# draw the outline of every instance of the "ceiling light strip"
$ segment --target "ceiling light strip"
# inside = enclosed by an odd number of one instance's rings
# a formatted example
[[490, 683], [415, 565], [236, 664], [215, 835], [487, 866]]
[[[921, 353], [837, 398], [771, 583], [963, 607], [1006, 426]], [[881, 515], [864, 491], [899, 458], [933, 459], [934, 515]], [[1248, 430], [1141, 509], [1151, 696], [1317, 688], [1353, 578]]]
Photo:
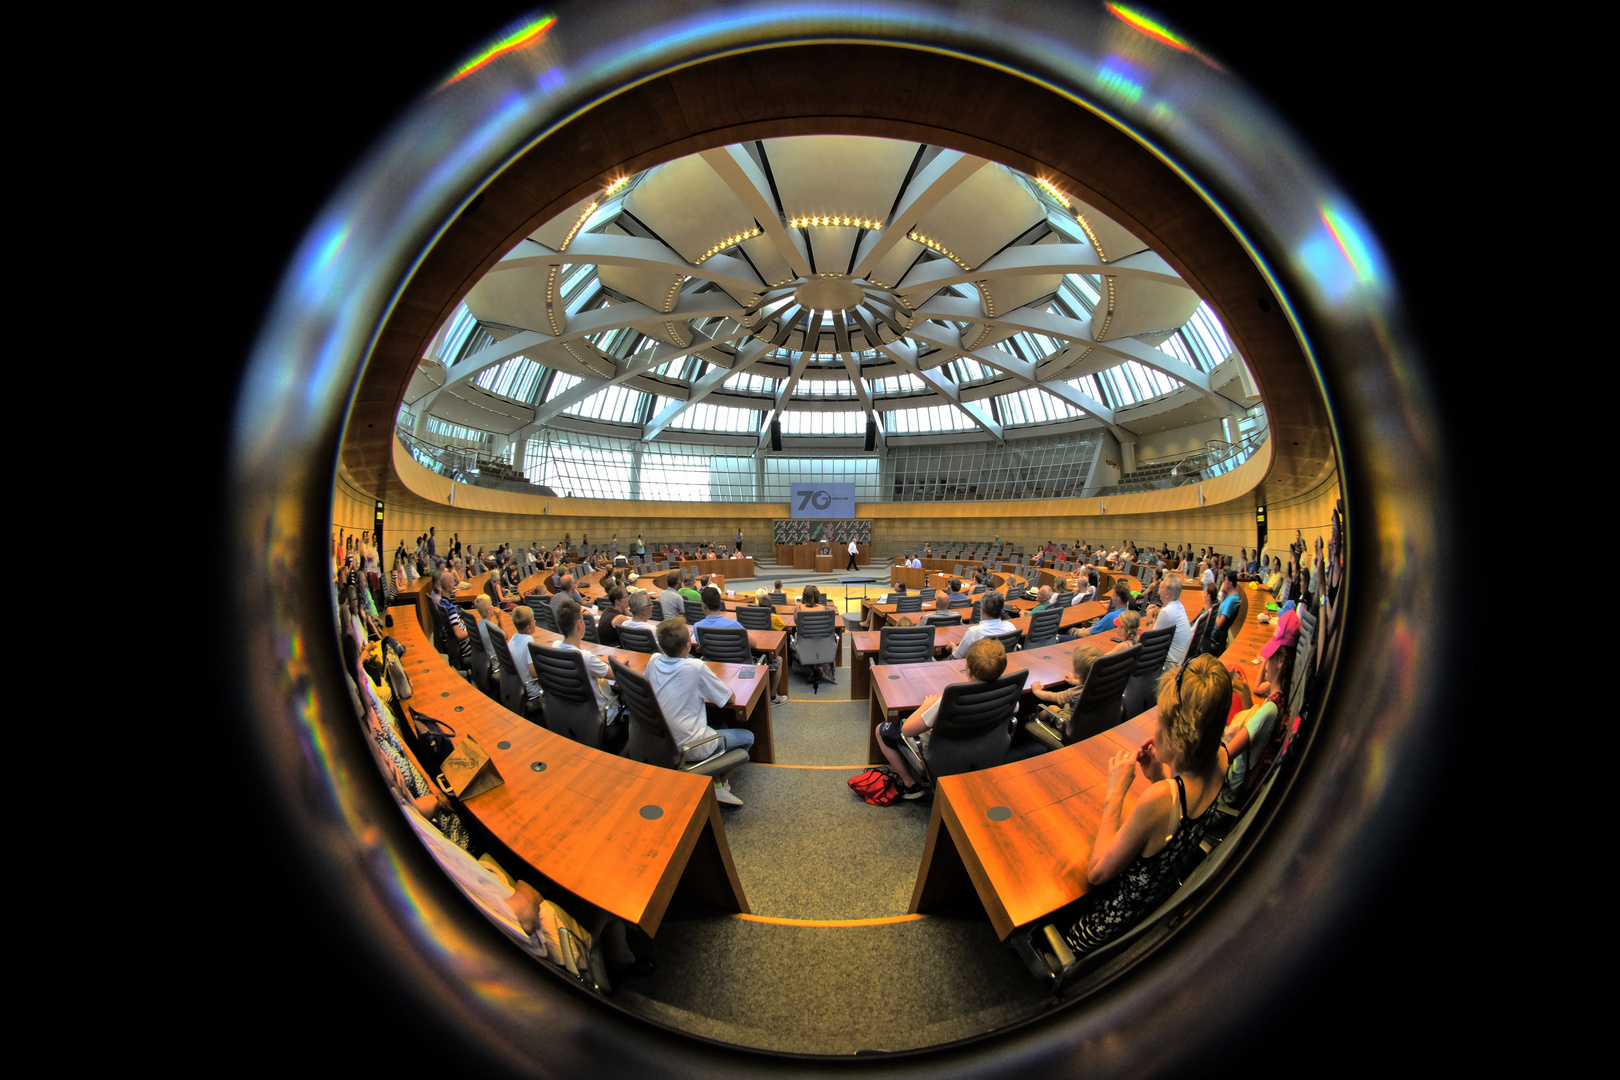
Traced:
[[1038, 185], [1061, 204], [1066, 210], [1072, 207], [1071, 200], [1049, 180], [1038, 177], [1034, 179]]
[[882, 223], [874, 220], [844, 215], [814, 215], [789, 219], [788, 226], [794, 229], [805, 229], [813, 227], [851, 227], [864, 229], [870, 231], [881, 231]]
[[703, 253], [699, 258], [694, 261], [694, 265], [699, 265], [718, 253], [735, 246], [751, 238], [761, 235], [761, 229], [757, 226], [726, 238]]
[[908, 238], [950, 259], [965, 270], [969, 270], [973, 268], [942, 244], [915, 231], [908, 232]]

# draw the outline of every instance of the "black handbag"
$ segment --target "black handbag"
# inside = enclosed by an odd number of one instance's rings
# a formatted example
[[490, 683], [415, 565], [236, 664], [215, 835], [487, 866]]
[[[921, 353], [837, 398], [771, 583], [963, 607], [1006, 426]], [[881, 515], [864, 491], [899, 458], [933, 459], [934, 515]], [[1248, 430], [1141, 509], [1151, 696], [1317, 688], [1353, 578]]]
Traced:
[[444, 761], [454, 750], [452, 739], [457, 733], [450, 725], [412, 709], [407, 711], [411, 719], [408, 729], [415, 737], [411, 749], [427, 772], [440, 773]]

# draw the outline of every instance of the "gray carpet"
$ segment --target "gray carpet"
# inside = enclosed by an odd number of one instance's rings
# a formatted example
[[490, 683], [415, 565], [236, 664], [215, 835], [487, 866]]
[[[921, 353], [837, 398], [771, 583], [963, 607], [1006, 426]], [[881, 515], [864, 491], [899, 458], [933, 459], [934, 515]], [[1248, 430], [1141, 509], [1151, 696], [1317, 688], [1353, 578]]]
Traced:
[[848, 696], [848, 668], [838, 669], [839, 682], [835, 685], [822, 684], [819, 693], [813, 692], [808, 682], [796, 673], [791, 676], [788, 703], [773, 707], [773, 726], [778, 764], [856, 766], [866, 762], [869, 722], [869, 702], [850, 700]]
[[732, 789], [746, 804], [724, 812], [728, 841], [753, 914], [782, 918], [828, 920], [888, 917], [906, 914], [921, 858], [931, 807], [929, 798], [882, 807], [868, 805], [851, 791], [846, 782], [858, 769], [802, 769], [761, 766], [740, 768], [732, 777]]
[[[988, 918], [980, 908], [873, 926], [789, 926], [758, 922], [676, 905], [667, 915], [651, 947], [658, 966], [653, 976], [621, 981], [613, 1000], [633, 1013], [694, 1035], [779, 1052], [834, 1055], [914, 1049], [970, 1038], [1036, 1017], [1051, 1007], [1050, 995], [996, 937]], [[742, 765], [730, 779], [744, 806], [723, 811], [729, 847], [754, 916], [823, 921], [903, 917], [910, 903], [932, 808], [931, 797], [875, 808], [851, 793], [846, 780], [865, 765], [869, 703], [848, 699], [848, 666], [837, 669], [838, 682], [814, 694], [803, 676], [792, 673], [788, 703], [772, 708], [778, 765]]]
[[936, 1045], [986, 1033], [1041, 1014], [1051, 1008], [1051, 997], [996, 939], [987, 919], [932, 916], [919, 920], [866, 927], [796, 927], [671, 912], [653, 945], [659, 969], [651, 976], [621, 982], [614, 1001], [633, 1012], [693, 1034], [768, 1050], [846, 1056], [862, 1050], [905, 1050]]

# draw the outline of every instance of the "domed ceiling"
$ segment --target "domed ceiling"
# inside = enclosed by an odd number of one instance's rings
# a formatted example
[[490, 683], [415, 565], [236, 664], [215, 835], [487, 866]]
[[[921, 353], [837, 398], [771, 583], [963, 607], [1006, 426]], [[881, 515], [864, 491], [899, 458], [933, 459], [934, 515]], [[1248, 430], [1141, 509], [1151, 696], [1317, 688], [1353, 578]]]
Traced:
[[808, 135], [733, 145], [685, 157], [619, 180], [548, 222], [512, 250], [470, 291], [463, 308], [437, 335], [405, 398], [418, 425], [429, 416], [517, 440], [566, 415], [651, 442], [674, 430], [768, 443], [773, 421], [789, 439], [859, 440], [872, 424], [877, 445], [940, 432], [999, 442], [1025, 432], [1104, 426], [1120, 439], [1238, 414], [1259, 402], [1252, 380], [1213, 313], [1164, 261], [1124, 228], [1047, 180], [946, 148], [873, 138]]

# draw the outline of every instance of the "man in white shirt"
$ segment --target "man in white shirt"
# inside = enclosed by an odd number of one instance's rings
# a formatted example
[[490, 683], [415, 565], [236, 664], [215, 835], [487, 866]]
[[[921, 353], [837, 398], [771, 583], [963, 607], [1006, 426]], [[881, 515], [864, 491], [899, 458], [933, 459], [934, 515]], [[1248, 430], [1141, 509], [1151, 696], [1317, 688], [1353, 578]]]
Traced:
[[857, 561], [858, 551], [858, 544], [853, 538], [848, 545], [849, 562], [846, 569], [853, 570], [858, 569]]
[[[706, 736], [711, 737], [687, 751], [687, 760], [700, 761], [726, 750], [750, 748], [755, 736], [746, 729], [728, 728], [717, 731], [708, 725], [705, 703], [725, 705], [732, 697], [729, 687], [704, 663], [689, 657], [691, 641], [684, 617], [665, 619], [658, 625], [657, 636], [663, 655], [654, 656], [647, 665], [646, 675], [667, 721], [671, 735], [677, 745], [686, 746]], [[741, 806], [743, 801], [729, 790], [729, 770], [714, 777], [716, 798], [724, 806]]]
[[1087, 602], [1096, 599], [1097, 585], [1099, 578], [1096, 570], [1091, 570], [1086, 573], [1084, 580], [1078, 580], [1074, 588], [1074, 597], [1071, 602], [1071, 606]]
[[524, 682], [531, 713], [539, 709], [542, 697], [542, 690], [533, 664], [529, 646], [533, 639], [534, 617], [530, 608], [525, 605], [519, 605], [512, 614], [514, 633], [507, 643], [510, 661], [514, 670]]
[[981, 603], [981, 622], [969, 627], [961, 642], [953, 652], [951, 657], [961, 660], [974, 643], [987, 636], [995, 636], [1015, 632], [1019, 629], [1012, 623], [1002, 619], [1005, 601], [1002, 593], [991, 591], [986, 593]]
[[562, 649], [572, 649], [584, 655], [587, 673], [592, 678], [597, 705], [602, 717], [606, 721], [610, 705], [616, 700], [615, 694], [609, 689], [608, 681], [611, 677], [611, 670], [604, 660], [580, 647], [585, 638], [585, 624], [581, 606], [571, 600], [564, 600], [557, 610], [559, 631], [564, 639], [551, 647]]
[[657, 623], [648, 620], [652, 601], [651, 595], [643, 590], [629, 594], [628, 604], [629, 608], [629, 618], [618, 624], [618, 628], [629, 627], [635, 629], [643, 629], [656, 635]]
[[1182, 585], [1180, 576], [1168, 575], [1160, 587], [1160, 594], [1163, 604], [1154, 625], [1155, 630], [1172, 625], [1176, 627], [1166, 662], [1168, 667], [1178, 666], [1184, 658], [1193, 633], [1184, 608], [1179, 599]]

